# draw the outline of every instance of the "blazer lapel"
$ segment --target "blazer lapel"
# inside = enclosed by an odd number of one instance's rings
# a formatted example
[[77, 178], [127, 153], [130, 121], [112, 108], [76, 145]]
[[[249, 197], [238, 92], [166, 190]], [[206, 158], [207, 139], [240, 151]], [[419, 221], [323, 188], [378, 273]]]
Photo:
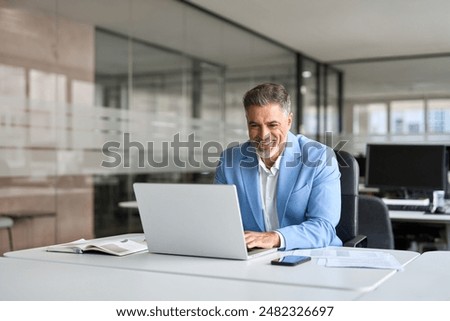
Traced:
[[240, 167], [243, 181], [245, 189], [245, 194], [253, 216], [257, 224], [261, 231], [265, 230], [264, 218], [263, 218], [261, 198], [260, 187], [259, 175], [258, 168], [259, 164], [258, 162], [258, 158], [254, 150], [254, 148], [249, 145], [245, 144], [244, 145], [247, 149], [243, 151], [243, 155], [242, 162]]
[[288, 135], [288, 143], [284, 150], [282, 158], [280, 162], [280, 170], [277, 189], [277, 209], [279, 221], [281, 223], [286, 211], [287, 203], [291, 194], [296, 181], [300, 173], [301, 168], [303, 165], [301, 161], [301, 151], [297, 137], [293, 134], [289, 132]]

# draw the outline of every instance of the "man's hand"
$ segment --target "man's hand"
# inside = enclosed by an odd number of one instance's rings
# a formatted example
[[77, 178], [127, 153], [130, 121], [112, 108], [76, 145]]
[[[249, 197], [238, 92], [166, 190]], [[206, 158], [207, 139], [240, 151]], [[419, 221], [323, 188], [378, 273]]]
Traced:
[[245, 231], [245, 241], [248, 249], [249, 248], [268, 248], [279, 247], [280, 245], [280, 239], [279, 235], [275, 232], [261, 232]]

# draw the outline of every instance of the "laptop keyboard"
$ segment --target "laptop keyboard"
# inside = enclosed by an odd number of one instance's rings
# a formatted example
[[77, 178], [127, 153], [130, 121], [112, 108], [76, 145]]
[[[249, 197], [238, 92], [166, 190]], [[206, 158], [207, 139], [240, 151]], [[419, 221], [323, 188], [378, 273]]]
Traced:
[[250, 248], [252, 249], [247, 248], [247, 251], [248, 255], [253, 255], [257, 253], [266, 251], [269, 249], [259, 248]]

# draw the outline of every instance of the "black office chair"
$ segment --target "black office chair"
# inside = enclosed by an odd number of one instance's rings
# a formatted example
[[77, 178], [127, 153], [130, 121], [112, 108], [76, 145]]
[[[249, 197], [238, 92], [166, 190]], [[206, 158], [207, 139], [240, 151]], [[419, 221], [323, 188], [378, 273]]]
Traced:
[[337, 236], [341, 239], [346, 247], [366, 247], [366, 236], [358, 234], [358, 205], [359, 183], [359, 166], [354, 156], [346, 151], [335, 151], [335, 152], [341, 175], [341, 217], [336, 229]]
[[390, 218], [389, 217], [389, 211], [385, 203], [378, 197], [367, 195], [359, 195], [358, 200], [358, 220], [359, 232], [367, 237], [367, 247], [371, 248], [390, 249], [394, 249], [394, 236]]

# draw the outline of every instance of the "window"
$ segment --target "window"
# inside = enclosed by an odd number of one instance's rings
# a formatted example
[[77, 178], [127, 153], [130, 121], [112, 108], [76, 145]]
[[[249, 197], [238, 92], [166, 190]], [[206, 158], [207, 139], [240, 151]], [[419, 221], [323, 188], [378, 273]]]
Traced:
[[403, 101], [391, 101], [391, 133], [396, 134], [410, 134], [425, 133], [425, 115], [424, 100], [405, 100]]
[[[376, 134], [381, 135], [389, 133], [402, 135], [409, 134], [423, 134], [428, 133], [433, 134], [450, 133], [450, 99], [430, 99], [426, 100], [400, 100], [388, 102], [356, 103], [353, 106], [353, 121], [352, 128], [353, 134], [360, 135], [365, 135]], [[390, 127], [388, 130], [388, 122], [390, 122]]]
[[388, 132], [387, 123], [388, 115], [387, 108], [387, 104], [383, 103], [373, 103], [367, 104], [355, 105], [353, 111], [354, 122], [353, 123], [353, 134], [385, 134]]
[[446, 133], [450, 132], [450, 99], [438, 99], [434, 100], [428, 100], [428, 113], [427, 117], [428, 123], [427, 122], [428, 128], [429, 133]]

